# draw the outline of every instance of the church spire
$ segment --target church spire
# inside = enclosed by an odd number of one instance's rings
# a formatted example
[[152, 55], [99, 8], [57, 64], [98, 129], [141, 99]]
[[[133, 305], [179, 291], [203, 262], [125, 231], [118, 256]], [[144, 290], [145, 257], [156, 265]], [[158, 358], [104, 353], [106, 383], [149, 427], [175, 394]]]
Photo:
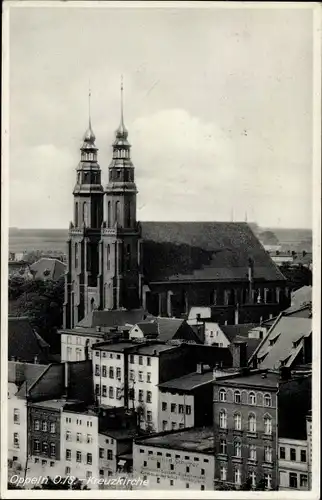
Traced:
[[121, 117], [120, 124], [116, 132], [116, 137], [119, 139], [123, 139], [127, 140], [128, 132], [124, 124], [124, 106], [123, 99], [124, 101], [123, 92], [124, 89], [123, 84], [123, 75], [121, 75], [121, 85], [120, 89], [121, 93], [121, 103], [120, 101], [121, 109]]
[[94, 146], [95, 148], [95, 142], [96, 138], [92, 128], [91, 119], [91, 90], [89, 85], [88, 100], [88, 118], [89, 122], [88, 123], [88, 127], [85, 133], [83, 138], [84, 142], [83, 148], [88, 148], [88, 146], [92, 147]]

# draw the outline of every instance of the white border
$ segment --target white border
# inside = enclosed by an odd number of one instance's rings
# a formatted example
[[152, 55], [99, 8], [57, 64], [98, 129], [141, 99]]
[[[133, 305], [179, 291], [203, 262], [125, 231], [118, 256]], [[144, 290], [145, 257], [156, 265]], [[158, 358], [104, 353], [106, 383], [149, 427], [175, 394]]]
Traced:
[[[28, 0], [14, 1], [7, 0], [3, 4], [3, 17], [2, 86], [3, 90], [2, 101], [2, 180], [1, 215], [2, 219], [1, 274], [1, 355], [1, 490], [2, 498], [69, 498], [161, 498], [197, 498], [275, 499], [319, 499], [320, 469], [320, 361], [321, 346], [320, 341], [321, 291], [320, 285], [321, 267], [321, 68], [321, 4], [317, 2], [211, 2], [195, 1], [169, 2], [151, 1], [147, 2], [131, 1], [67, 1], [63, 2], [57, 1]], [[186, 491], [156, 491], [152, 490], [128, 491], [103, 491], [75, 492], [35, 490], [31, 491], [7, 490], [7, 365], [7, 312], [8, 301], [7, 296], [8, 270], [7, 260], [8, 250], [8, 235], [9, 219], [8, 215], [9, 175], [9, 139], [8, 135], [9, 119], [9, 17], [11, 8], [33, 8], [31, 7], [60, 8], [153, 8], [244, 9], [311, 9], [314, 16], [314, 66], [313, 123], [314, 129], [313, 152], [313, 268], [314, 275], [313, 294], [313, 383], [312, 429], [313, 441], [312, 491], [244, 492], [232, 492], [214, 491], [208, 492]]]

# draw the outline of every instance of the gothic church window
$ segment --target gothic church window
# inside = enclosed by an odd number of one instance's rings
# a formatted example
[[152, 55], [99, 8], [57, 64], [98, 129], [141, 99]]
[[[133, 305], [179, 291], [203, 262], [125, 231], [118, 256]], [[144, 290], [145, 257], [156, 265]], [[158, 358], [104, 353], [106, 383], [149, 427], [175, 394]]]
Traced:
[[107, 212], [107, 222], [109, 228], [111, 225], [111, 203], [112, 202], [108, 201]]
[[110, 245], [107, 245], [106, 252], [106, 266], [107, 270], [110, 270]]
[[83, 204], [83, 221], [86, 226], [88, 225], [88, 209], [87, 204], [85, 201]]
[[116, 201], [115, 206], [115, 223], [119, 224], [120, 214], [120, 202], [118, 201]]
[[78, 243], [76, 243], [75, 246], [75, 267], [77, 270], [78, 266]]
[[74, 218], [75, 222], [75, 226], [78, 227], [78, 202], [76, 202], [75, 205], [75, 214]]

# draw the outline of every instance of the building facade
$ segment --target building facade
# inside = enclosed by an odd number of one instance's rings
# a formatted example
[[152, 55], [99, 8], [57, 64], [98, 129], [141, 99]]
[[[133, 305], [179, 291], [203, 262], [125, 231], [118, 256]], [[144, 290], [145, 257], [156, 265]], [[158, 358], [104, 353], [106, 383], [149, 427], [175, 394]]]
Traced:
[[278, 460], [279, 470], [279, 490], [309, 490], [308, 469], [308, 446], [307, 441], [285, 438], [279, 438], [278, 444], [279, 446], [279, 456]]
[[137, 477], [142, 477], [149, 482], [149, 489], [174, 490], [183, 490], [187, 489], [198, 490], [213, 490], [214, 466], [213, 443], [213, 428], [206, 427], [201, 429], [191, 429], [180, 431], [155, 434], [149, 437], [135, 439], [133, 446], [133, 474]]
[[216, 490], [223, 485], [229, 485], [239, 488], [249, 480], [254, 489], [260, 482], [264, 484], [266, 489], [271, 489], [277, 487], [277, 437], [276, 433], [277, 415], [277, 400], [278, 374], [269, 374], [255, 373], [214, 379], [214, 418], [215, 440], [215, 476]]

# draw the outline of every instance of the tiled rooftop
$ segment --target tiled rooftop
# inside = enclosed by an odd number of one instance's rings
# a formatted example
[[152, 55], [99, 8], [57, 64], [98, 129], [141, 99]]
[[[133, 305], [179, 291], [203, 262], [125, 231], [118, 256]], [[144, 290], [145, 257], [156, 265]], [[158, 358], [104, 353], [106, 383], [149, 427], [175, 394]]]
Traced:
[[170, 451], [171, 449], [178, 450], [182, 450], [193, 453], [201, 453], [214, 454], [214, 434], [213, 427], [204, 427], [202, 428], [194, 428], [166, 433], [161, 433], [150, 437], [142, 438], [136, 441], [138, 445], [142, 444], [143, 445], [164, 448]]

